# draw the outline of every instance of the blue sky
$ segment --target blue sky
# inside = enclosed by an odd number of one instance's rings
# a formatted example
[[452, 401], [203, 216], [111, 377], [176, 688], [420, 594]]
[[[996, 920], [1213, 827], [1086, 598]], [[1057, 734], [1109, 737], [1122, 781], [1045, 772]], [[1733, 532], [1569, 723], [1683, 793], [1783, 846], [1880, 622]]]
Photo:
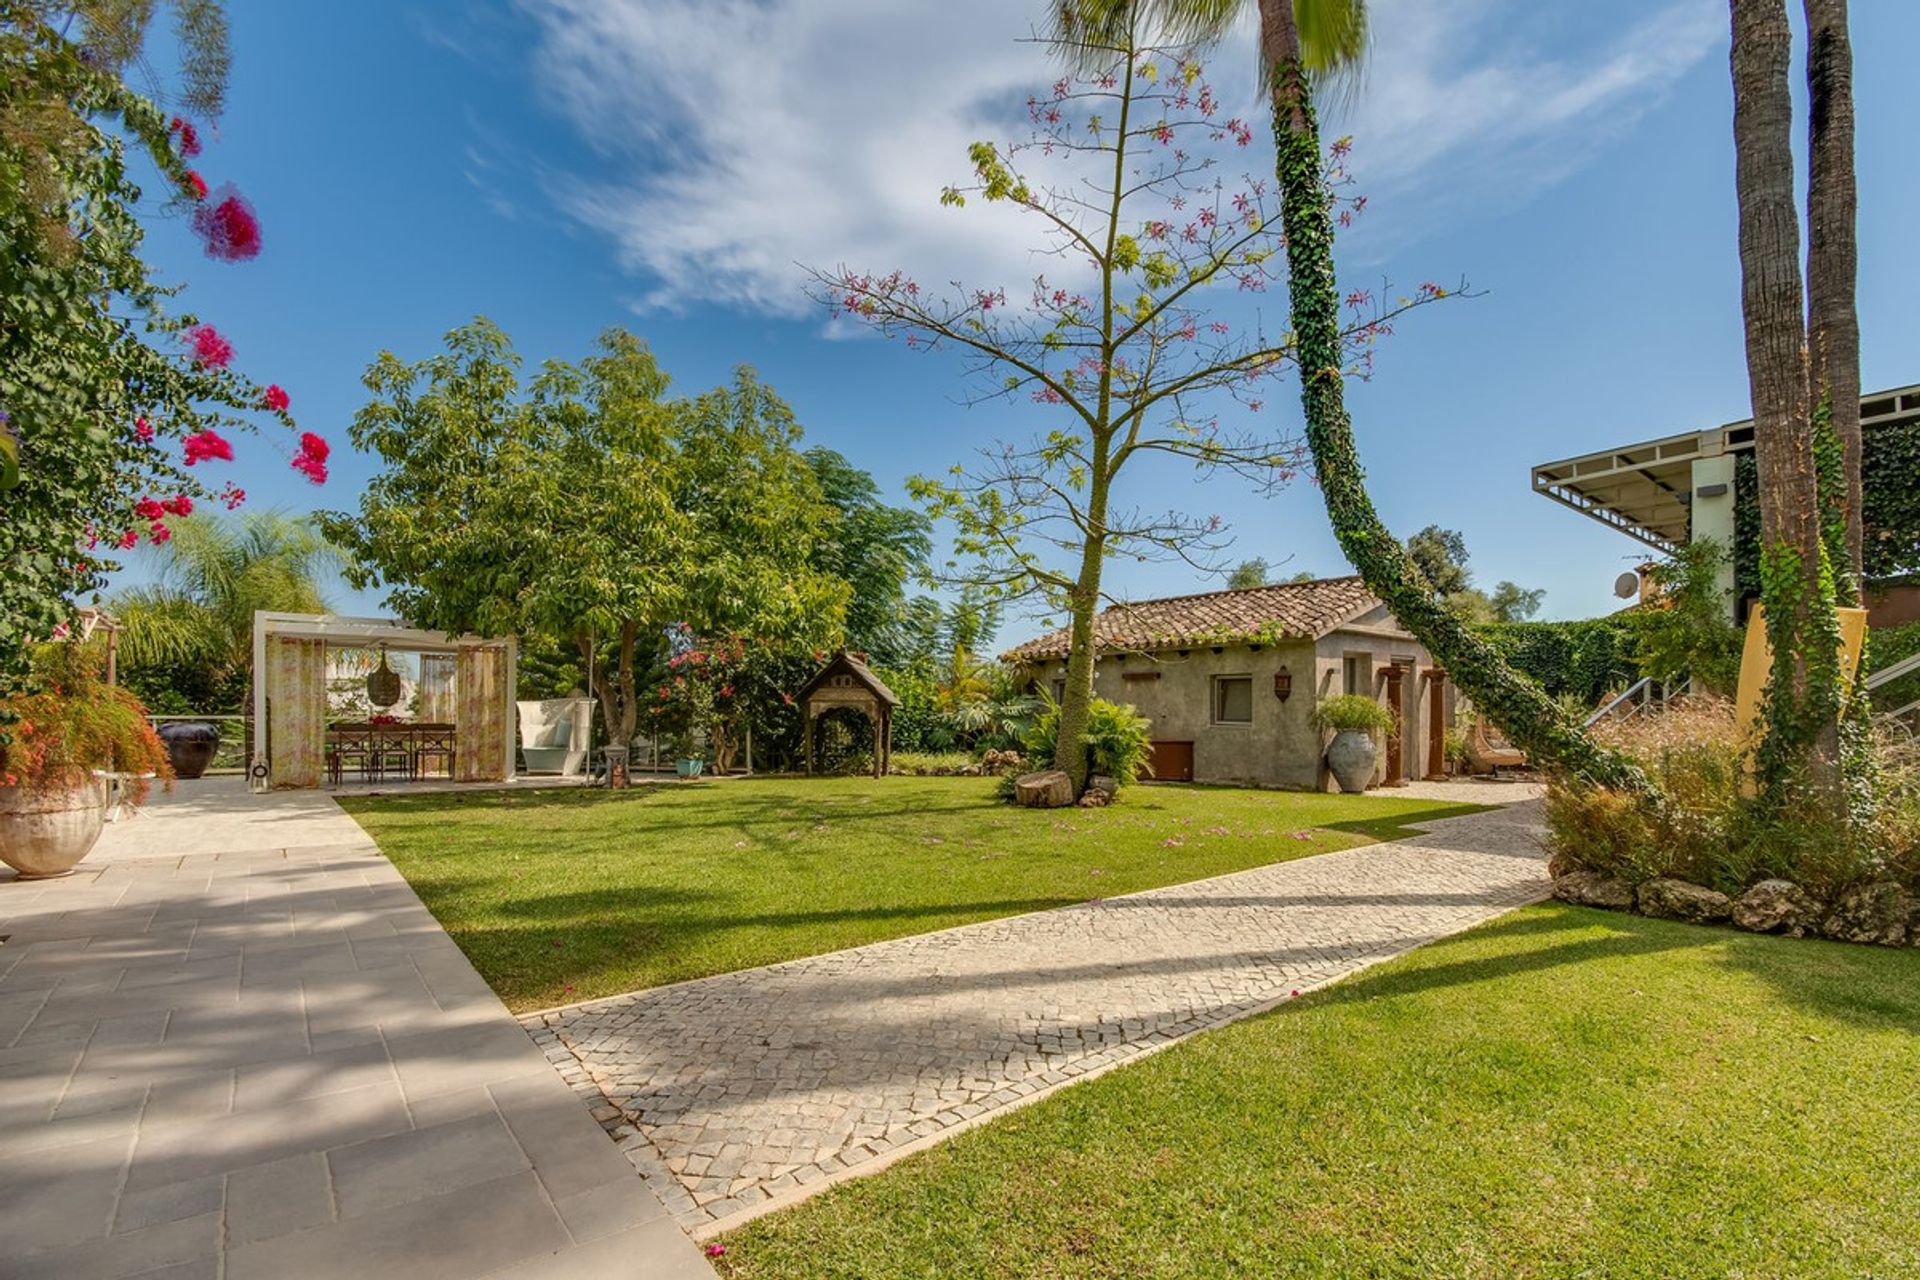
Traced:
[[[579, 356], [603, 327], [624, 324], [650, 341], [682, 391], [702, 390], [749, 363], [793, 404], [810, 441], [840, 449], [897, 496], [907, 474], [943, 471], [974, 447], [1033, 429], [1033, 409], [961, 406], [969, 386], [952, 365], [835, 329], [804, 301], [797, 263], [909, 268], [921, 277], [1020, 286], [1031, 270], [1006, 225], [938, 207], [940, 184], [965, 177], [965, 143], [1004, 135], [1007, 116], [1055, 73], [1027, 36], [1039, 1], [985, 0], [966, 6], [847, 0], [338, 0], [326, 6], [235, 4], [231, 106], [198, 165], [211, 182], [234, 181], [255, 204], [266, 231], [262, 257], [236, 266], [205, 261], [182, 225], [156, 221], [151, 244], [166, 275], [188, 282], [185, 303], [229, 335], [248, 374], [286, 386], [302, 424], [336, 443], [332, 481], [316, 490], [290, 470], [280, 442], [245, 440], [230, 472], [260, 506], [352, 508], [374, 464], [345, 448], [363, 369], [379, 350], [422, 357], [448, 328], [482, 312], [507, 328], [528, 360]], [[1745, 416], [1723, 0], [1623, 0], [1600, 7], [1515, 0], [1375, 0], [1380, 41], [1362, 93], [1337, 128], [1355, 134], [1355, 171], [1374, 208], [1340, 248], [1344, 282], [1377, 288], [1465, 278], [1484, 296], [1429, 310], [1403, 326], [1350, 401], [1377, 505], [1402, 534], [1435, 521], [1464, 531], [1481, 585], [1505, 578], [1548, 589], [1544, 617], [1600, 613], [1636, 545], [1527, 491], [1530, 463]], [[1871, 388], [1920, 380], [1920, 240], [1908, 231], [1919, 203], [1906, 54], [1920, 39], [1920, 5], [1867, 0], [1855, 4], [1864, 384]], [[1316, 492], [1304, 484], [1263, 499], [1228, 477], [1204, 482], [1172, 464], [1134, 477], [1134, 497], [1226, 517], [1242, 553], [1325, 573], [1345, 572]], [[1183, 566], [1116, 564], [1109, 589], [1133, 597], [1208, 589]], [[1229, 93], [1247, 82], [1252, 47], [1244, 37], [1212, 59]], [[379, 602], [341, 590], [341, 605], [367, 612]], [[1016, 641], [1036, 624], [1012, 619], [1000, 638]], [[1298, 424], [1291, 393], [1269, 403]]]

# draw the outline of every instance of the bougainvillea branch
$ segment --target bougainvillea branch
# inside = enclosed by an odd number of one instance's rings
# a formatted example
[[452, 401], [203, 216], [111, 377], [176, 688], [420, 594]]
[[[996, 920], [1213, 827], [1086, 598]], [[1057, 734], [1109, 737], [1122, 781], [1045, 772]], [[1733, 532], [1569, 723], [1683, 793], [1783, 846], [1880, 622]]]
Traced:
[[[141, 254], [143, 193], [129, 162], [138, 155], [157, 178], [164, 202], [177, 209], [206, 190], [185, 161], [204, 147], [200, 133], [128, 87], [120, 72], [138, 62], [151, 5], [98, 6], [85, 23], [86, 46], [68, 37], [60, 6], [23, 0], [0, 26], [0, 68], [9, 92], [0, 96], [0, 168], [19, 179], [0, 186], [0, 311], [0, 396], [18, 465], [0, 523], [0, 687], [21, 673], [25, 643], [51, 635], [117, 564], [108, 556], [148, 539], [171, 537], [168, 523], [206, 499], [236, 506], [245, 496], [229, 479], [216, 492], [203, 483], [204, 466], [234, 458], [230, 437], [254, 431], [263, 411], [292, 429], [284, 408], [232, 368], [233, 345], [214, 327], [166, 308], [176, 289], [156, 283]], [[178, 3], [190, 107], [204, 119], [217, 112], [225, 63], [224, 20], [213, 0]], [[228, 253], [258, 246], [258, 225], [218, 213]], [[156, 493], [161, 512], [144, 520], [135, 507]]]

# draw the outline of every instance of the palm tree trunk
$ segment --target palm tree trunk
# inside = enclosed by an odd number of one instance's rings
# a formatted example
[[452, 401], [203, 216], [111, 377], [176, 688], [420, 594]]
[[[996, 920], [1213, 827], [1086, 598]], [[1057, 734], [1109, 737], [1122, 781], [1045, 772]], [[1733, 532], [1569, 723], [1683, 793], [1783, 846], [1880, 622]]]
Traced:
[[1807, 280], [1811, 402], [1827, 401], [1843, 459], [1846, 581], [1840, 595], [1852, 604], [1863, 586], [1863, 511], [1858, 318], [1856, 307], [1857, 252], [1852, 69], [1847, 0], [1804, 0], [1809, 36], [1808, 64], [1810, 181], [1807, 204]]
[[1262, 59], [1271, 77], [1271, 103], [1289, 268], [1292, 320], [1298, 343], [1307, 438], [1332, 525], [1348, 559], [1403, 626], [1417, 636], [1479, 708], [1538, 764], [1562, 769], [1608, 786], [1642, 792], [1652, 790], [1650, 779], [1627, 758], [1596, 743], [1539, 685], [1519, 675], [1427, 591], [1411, 571], [1399, 541], [1385, 528], [1370, 502], [1344, 402], [1338, 290], [1332, 254], [1333, 232], [1316, 116], [1304, 68], [1292, 0], [1260, 0]]
[[1837, 785], [1838, 699], [1827, 678], [1836, 627], [1832, 613], [1832, 587], [1823, 553], [1809, 385], [1792, 149], [1791, 32], [1784, 0], [1731, 0], [1731, 54], [1742, 297], [1759, 493], [1763, 595], [1775, 665], [1770, 686], [1766, 746], [1762, 752], [1762, 787], [1772, 789], [1807, 765], [1822, 785]]

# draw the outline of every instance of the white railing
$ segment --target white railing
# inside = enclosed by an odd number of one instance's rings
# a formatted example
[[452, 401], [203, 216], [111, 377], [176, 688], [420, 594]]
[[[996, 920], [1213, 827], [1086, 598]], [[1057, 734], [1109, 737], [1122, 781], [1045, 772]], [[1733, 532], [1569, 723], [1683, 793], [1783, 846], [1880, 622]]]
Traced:
[[1604, 719], [1618, 715], [1625, 718], [1663, 707], [1671, 698], [1670, 686], [1663, 682], [1657, 682], [1651, 677], [1643, 677], [1590, 715], [1584, 722], [1584, 727], [1591, 727]]
[[1904, 659], [1869, 675], [1864, 682], [1864, 687], [1871, 691], [1920, 668], [1920, 651]]
[[[1920, 669], [1920, 651], [1868, 676], [1863, 683], [1866, 690], [1870, 692], [1906, 675]], [[1898, 719], [1920, 711], [1920, 698], [1898, 708], [1878, 714], [1885, 718]]]

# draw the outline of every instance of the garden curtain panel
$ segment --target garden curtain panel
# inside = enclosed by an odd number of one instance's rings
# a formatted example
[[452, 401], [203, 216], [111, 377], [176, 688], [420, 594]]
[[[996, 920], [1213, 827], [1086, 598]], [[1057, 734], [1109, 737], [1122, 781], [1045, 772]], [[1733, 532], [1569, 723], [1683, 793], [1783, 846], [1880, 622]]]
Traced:
[[277, 788], [308, 788], [320, 786], [323, 774], [326, 707], [326, 641], [317, 638], [274, 635], [268, 642], [266, 685], [269, 703], [269, 736], [272, 785]]
[[503, 648], [464, 645], [457, 650], [454, 693], [458, 739], [457, 776], [460, 781], [500, 780], [508, 775], [509, 761], [505, 760], [508, 655]]
[[422, 723], [437, 724], [455, 723], [458, 715], [455, 696], [456, 660], [452, 654], [421, 654], [419, 660], [419, 700], [416, 718]]

